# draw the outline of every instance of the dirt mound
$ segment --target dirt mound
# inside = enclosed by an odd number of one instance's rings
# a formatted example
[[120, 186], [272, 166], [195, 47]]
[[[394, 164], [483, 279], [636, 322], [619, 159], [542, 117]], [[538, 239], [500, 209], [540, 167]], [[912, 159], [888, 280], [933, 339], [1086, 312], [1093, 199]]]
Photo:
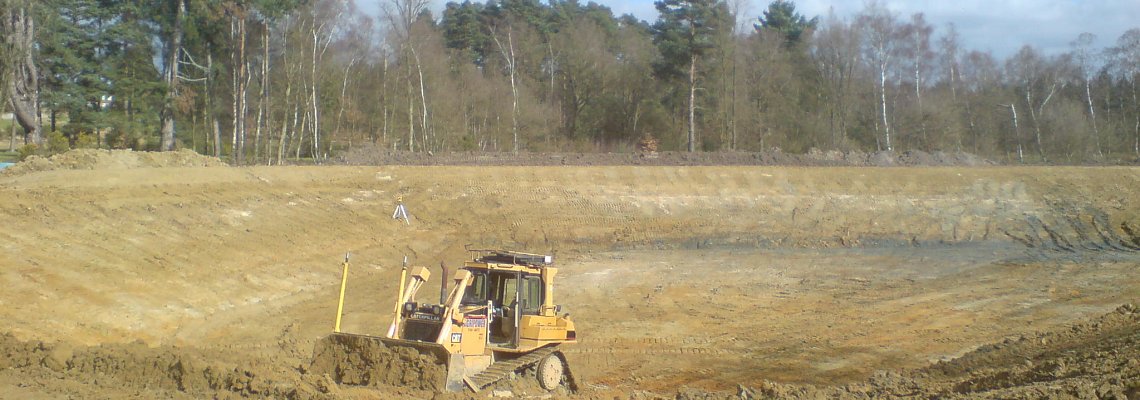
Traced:
[[951, 393], [983, 393], [996, 398], [1030, 398], [1071, 396], [1078, 398], [1137, 398], [1140, 394], [1140, 311], [1132, 304], [1125, 304], [1113, 312], [1096, 319], [1056, 331], [1021, 335], [996, 344], [988, 345], [952, 361], [935, 365], [922, 371], [935, 379], [945, 379], [952, 382], [949, 386]]
[[959, 358], [914, 371], [882, 372], [863, 382], [842, 386], [823, 386], [784, 384], [764, 381], [753, 387], [741, 385], [734, 391], [709, 392], [688, 388], [681, 389], [675, 398], [689, 400], [772, 398], [796, 399], [817, 398], [849, 399], [860, 398], [941, 398], [965, 395], [974, 398], [1015, 399], [1059, 398], [1108, 398], [1127, 399], [1140, 397], [1140, 310], [1131, 304], [1125, 304], [1113, 312], [1093, 320], [1050, 332], [1027, 334], [982, 347]]
[[37, 171], [60, 170], [116, 170], [142, 168], [171, 167], [212, 167], [225, 166], [226, 164], [217, 158], [201, 155], [191, 150], [187, 149], [171, 152], [137, 152], [130, 150], [77, 149], [49, 157], [31, 156], [23, 161], [5, 169], [3, 173], [7, 175], [20, 175]]
[[53, 387], [53, 381], [70, 380], [93, 383], [98, 397], [118, 397], [107, 392], [112, 389], [152, 398], [259, 397], [294, 399], [320, 399], [325, 398], [314, 386], [301, 380], [301, 375], [263, 359], [247, 358], [241, 363], [224, 363], [218, 355], [193, 349], [187, 349], [164, 346], [153, 348], [141, 343], [73, 347], [65, 343], [48, 343], [37, 341], [20, 341], [9, 334], [0, 335], [0, 369], [6, 374], [17, 373], [46, 388], [64, 392], [69, 396], [87, 397], [94, 388], [74, 387]]
[[315, 346], [313, 359], [309, 372], [319, 375], [328, 375], [338, 384], [361, 386], [370, 386], [393, 385], [425, 390], [441, 391], [446, 377], [446, 366], [429, 355], [424, 355], [411, 348], [385, 346], [382, 342], [374, 339], [349, 335], [330, 335], [318, 341]]

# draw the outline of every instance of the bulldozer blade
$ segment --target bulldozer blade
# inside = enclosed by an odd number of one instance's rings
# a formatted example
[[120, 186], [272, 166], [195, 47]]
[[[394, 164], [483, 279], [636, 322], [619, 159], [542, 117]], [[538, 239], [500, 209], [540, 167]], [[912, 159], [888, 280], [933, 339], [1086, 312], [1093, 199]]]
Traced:
[[[318, 341], [315, 346], [310, 370], [317, 374], [328, 374], [337, 384], [367, 386], [389, 385], [402, 386], [424, 390], [445, 391], [451, 378], [448, 373], [463, 373], [449, 367], [453, 359], [443, 346], [438, 344], [345, 333], [333, 333]], [[462, 374], [457, 378], [462, 386]]]
[[463, 355], [457, 354], [450, 354], [442, 345], [435, 343], [424, 342], [409, 340], [386, 338], [377, 338], [383, 343], [391, 348], [406, 348], [413, 349], [423, 355], [434, 357], [438, 364], [446, 365], [446, 374], [443, 387], [445, 391], [462, 391], [464, 388], [463, 380], [466, 374], [466, 364]]
[[441, 344], [399, 339], [394, 339], [382, 337], [372, 337], [380, 340], [382, 343], [390, 348], [408, 348], [413, 349], [422, 354], [432, 356], [441, 364], [446, 364], [450, 354]]

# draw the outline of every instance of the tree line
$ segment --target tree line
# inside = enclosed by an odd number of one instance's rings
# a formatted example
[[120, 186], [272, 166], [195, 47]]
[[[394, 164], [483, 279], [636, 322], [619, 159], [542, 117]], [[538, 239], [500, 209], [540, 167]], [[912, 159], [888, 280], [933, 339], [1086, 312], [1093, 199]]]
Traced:
[[403, 151], [630, 151], [648, 137], [662, 150], [807, 152], [812, 149], [848, 151], [965, 151], [1008, 162], [1098, 162], [1140, 157], [1140, 27], [1113, 39], [1080, 34], [1064, 54], [1047, 54], [1029, 45], [1004, 59], [963, 46], [954, 26], [933, 27], [921, 13], [903, 17], [874, 0], [854, 17], [800, 15], [792, 1], [774, 0], [761, 15], [745, 17], [741, 0], [658, 0], [655, 22], [615, 14], [606, 6], [569, 0], [503, 0], [448, 2], [437, 17], [426, 0], [379, 0], [380, 16], [370, 17], [349, 0], [0, 0], [0, 74], [5, 106], [22, 129], [25, 154], [85, 147], [166, 150], [189, 148], [245, 165], [320, 161], [351, 148]]

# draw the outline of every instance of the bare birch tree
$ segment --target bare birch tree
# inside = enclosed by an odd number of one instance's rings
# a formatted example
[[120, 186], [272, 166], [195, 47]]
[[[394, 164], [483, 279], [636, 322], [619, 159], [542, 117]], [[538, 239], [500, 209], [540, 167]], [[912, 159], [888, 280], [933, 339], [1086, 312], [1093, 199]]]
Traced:
[[[382, 5], [382, 10], [398, 43], [396, 47], [405, 50], [405, 60], [411, 62], [407, 76], [408, 82], [409, 107], [408, 112], [408, 151], [415, 151], [415, 108], [412, 102], [413, 87], [412, 79], [418, 79], [419, 94], [421, 106], [421, 127], [426, 130], [428, 114], [428, 102], [426, 98], [425, 79], [412, 36], [412, 28], [419, 16], [424, 13], [430, 3], [429, 0], [390, 0]], [[413, 66], [416, 70], [414, 76], [410, 70]]]
[[235, 164], [240, 165], [244, 163], [245, 140], [246, 130], [245, 123], [248, 110], [247, 98], [249, 77], [246, 53], [247, 33], [246, 25], [248, 12], [244, 5], [231, 4], [226, 10], [230, 20], [230, 39], [233, 44], [230, 55], [231, 83], [232, 92], [231, 103], [232, 132], [231, 143], [232, 158]]
[[1077, 63], [1084, 85], [1085, 98], [1089, 115], [1095, 149], [1095, 153], [1098, 158], [1103, 157], [1100, 141], [1096, 114], [1092, 94], [1091, 82], [1097, 66], [1097, 54], [1093, 52], [1092, 45], [1096, 39], [1096, 35], [1086, 32], [1080, 34], [1077, 39], [1070, 43], [1073, 48], [1073, 56]]
[[262, 52], [259, 75], [260, 81], [260, 93], [258, 103], [258, 108], [255, 127], [254, 154], [254, 158], [255, 162], [261, 162], [262, 134], [263, 130], [268, 131], [269, 121], [268, 109], [270, 97], [270, 52], [269, 54], [271, 31], [271, 27], [268, 20], [263, 20], [261, 35]]
[[1018, 157], [1018, 161], [1024, 163], [1024, 155], [1017, 115], [1016, 103], [1011, 103], [1009, 104], [999, 104], [999, 106], [1009, 108], [1011, 112], [1011, 116], [1013, 131], [1017, 142], [1016, 151]]
[[1010, 77], [1027, 107], [1033, 125], [1035, 142], [1041, 161], [1049, 162], [1043, 143], [1042, 124], [1041, 117], [1052, 98], [1066, 84], [1057, 68], [1048, 65], [1048, 60], [1044, 59], [1033, 47], [1025, 46], [1008, 61], [1007, 67]]
[[923, 103], [923, 95], [924, 84], [930, 61], [933, 57], [930, 44], [930, 39], [933, 32], [933, 27], [925, 21], [925, 16], [921, 13], [917, 13], [911, 16], [911, 21], [902, 28], [900, 33], [904, 42], [903, 48], [909, 59], [912, 75], [915, 104], [920, 122], [920, 132], [924, 146], [930, 151], [930, 140], [927, 134], [927, 126]]
[[322, 16], [314, 15], [310, 27], [311, 47], [310, 70], [310, 93], [310, 109], [312, 113], [311, 124], [312, 142], [311, 151], [314, 160], [321, 160], [321, 139], [319, 91], [319, 80], [317, 76], [318, 66], [326, 53], [333, 38], [332, 25], [336, 24], [341, 14], [339, 9], [334, 16]]
[[492, 36], [503, 58], [508, 74], [512, 96], [511, 121], [513, 152], [518, 153], [520, 148], [518, 130], [519, 95], [517, 79], [517, 59], [515, 53], [515, 49], [512, 26], [508, 22], [506, 36], [507, 45], [503, 44], [495, 30], [492, 30]]
[[893, 151], [890, 119], [888, 114], [887, 91], [887, 78], [894, 65], [898, 50], [898, 28], [895, 16], [883, 5], [876, 0], [872, 0], [857, 18], [857, 23], [862, 26], [865, 39], [864, 44], [868, 59], [872, 64], [877, 76], [877, 89], [879, 97], [879, 112], [883, 141], [880, 145], [880, 150]]

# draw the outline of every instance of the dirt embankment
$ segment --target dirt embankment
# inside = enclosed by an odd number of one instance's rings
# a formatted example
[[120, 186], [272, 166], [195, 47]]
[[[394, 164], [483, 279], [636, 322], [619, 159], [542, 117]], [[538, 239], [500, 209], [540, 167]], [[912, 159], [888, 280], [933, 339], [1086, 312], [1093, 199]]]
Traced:
[[[388, 384], [405, 378], [360, 377], [378, 385], [362, 390], [337, 385], [309, 368], [316, 342], [330, 332], [342, 259], [350, 252], [353, 262], [344, 331], [377, 334], [387, 326], [400, 258], [407, 255], [415, 266], [464, 261], [464, 244], [556, 253], [569, 286], [558, 286], [559, 302], [572, 305], [583, 336], [577, 355], [596, 362], [575, 372], [598, 379], [584, 383], [582, 397], [661, 396], [698, 391], [716, 396], [726, 380], [755, 394], [834, 393], [845, 389], [802, 385], [833, 377], [862, 394], [904, 395], [916, 384], [927, 394], [1029, 395], [1045, 389], [1032, 382], [1088, 377], [1106, 394], [1132, 393], [1127, 379], [1135, 379], [1135, 312], [1080, 328], [1070, 341], [1058, 333], [1024, 358], [964, 356], [964, 373], [947, 366], [910, 373], [882, 373], [869, 379], [866, 366], [925, 365], [938, 354], [915, 353], [925, 345], [956, 356], [1006, 335], [1027, 335], [1026, 347], [1045, 331], [1110, 310], [1137, 281], [1103, 274], [1135, 265], [1140, 228], [1140, 170], [1133, 168], [954, 167], [916, 168], [719, 166], [363, 167], [200, 167], [220, 162], [173, 154], [82, 152], [62, 156], [49, 168], [15, 167], [0, 177], [0, 246], [7, 254], [0, 269], [0, 353], [0, 398], [143, 398], [254, 397], [423, 398], [428, 391]], [[848, 258], [875, 266], [904, 261], [910, 269], [846, 265], [841, 272], [832, 268], [845, 254], [819, 256], [819, 250], [880, 249], [914, 254], [914, 248], [995, 254], [987, 259], [966, 258], [940, 250], [916, 260], [869, 252]], [[780, 367], [764, 370], [779, 383], [715, 363], [731, 357]], [[671, 259], [677, 249], [689, 249], [706, 269], [684, 270]], [[390, 218], [399, 197], [411, 213], [410, 225]], [[903, 331], [850, 329], [849, 334], [819, 335], [834, 328], [903, 327]], [[1113, 375], [1096, 360], [1113, 357], [1125, 375]], [[730, 270], [706, 263], [717, 256], [737, 261]], [[590, 261], [598, 254], [615, 252], [624, 262]], [[965, 292], [975, 305], [953, 301]], [[742, 319], [738, 315], [757, 312], [764, 318]], [[1015, 248], [1018, 260], [1001, 258]], [[1009, 284], [1026, 280], [1043, 286]]]
[[517, 153], [453, 152], [444, 153], [393, 151], [369, 147], [356, 147], [333, 162], [351, 165], [453, 166], [871, 166], [878, 167], [901, 166], [977, 166], [996, 165], [996, 163], [969, 153], [926, 152], [915, 150], [898, 153], [883, 151], [868, 153], [860, 151], [821, 151], [814, 149], [804, 154], [789, 154], [777, 149], [761, 152], [725, 152], [583, 153]]
[[47, 157], [31, 156], [19, 163], [3, 170], [3, 174], [9, 176], [20, 175], [38, 171], [65, 170], [115, 170], [141, 168], [176, 167], [211, 167], [226, 166], [224, 162], [214, 157], [204, 156], [187, 149], [166, 153], [136, 152], [129, 150], [112, 150], [80, 149]]

